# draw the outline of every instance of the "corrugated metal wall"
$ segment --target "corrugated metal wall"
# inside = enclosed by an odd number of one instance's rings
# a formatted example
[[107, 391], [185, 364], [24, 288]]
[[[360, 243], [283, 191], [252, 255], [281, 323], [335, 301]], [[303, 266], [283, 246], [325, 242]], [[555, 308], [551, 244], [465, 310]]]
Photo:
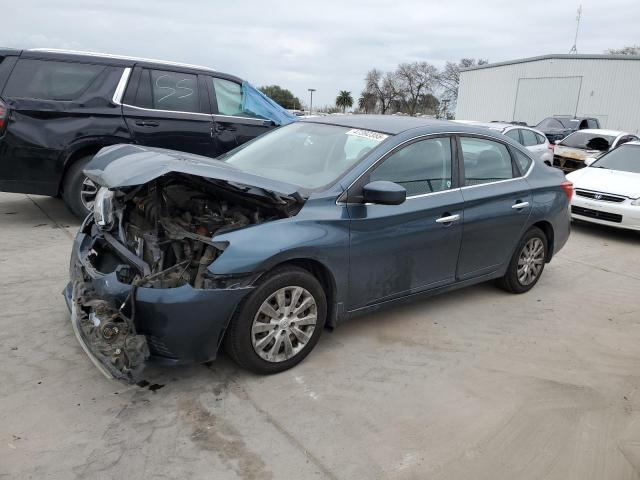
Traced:
[[512, 121], [524, 121], [533, 126], [547, 116], [558, 114], [573, 114], [598, 117], [604, 128], [617, 129], [640, 133], [640, 60], [594, 59], [563, 59], [553, 58], [466, 71], [461, 72], [456, 119], [487, 121], [495, 120]]

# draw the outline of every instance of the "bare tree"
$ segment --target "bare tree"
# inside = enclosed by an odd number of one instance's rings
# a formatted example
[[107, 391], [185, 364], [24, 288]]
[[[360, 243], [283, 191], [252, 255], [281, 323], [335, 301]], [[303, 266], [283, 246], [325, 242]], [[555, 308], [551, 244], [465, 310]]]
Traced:
[[640, 55], [640, 45], [631, 45], [633, 46], [628, 46], [618, 49], [608, 49], [605, 53], [612, 55]]
[[389, 108], [392, 102], [397, 96], [396, 88], [394, 83], [393, 74], [389, 73], [384, 74], [381, 71], [374, 68], [368, 72], [365, 78], [365, 92], [372, 94], [376, 97], [380, 109], [380, 113], [385, 114]]
[[457, 100], [461, 69], [479, 65], [487, 64], [488, 60], [483, 59], [462, 58], [459, 63], [447, 62], [445, 66], [438, 76], [438, 83], [442, 91], [442, 96], [450, 102], [451, 106], [454, 106]]
[[411, 116], [415, 115], [421, 98], [432, 90], [436, 83], [438, 78], [438, 70], [427, 62], [401, 63], [394, 74], [394, 87], [403, 107], [403, 111]]

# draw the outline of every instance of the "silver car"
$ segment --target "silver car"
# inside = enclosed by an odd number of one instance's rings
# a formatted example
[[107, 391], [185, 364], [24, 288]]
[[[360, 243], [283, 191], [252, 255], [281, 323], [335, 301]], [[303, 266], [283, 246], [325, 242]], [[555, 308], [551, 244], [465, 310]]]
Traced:
[[541, 159], [545, 163], [551, 166], [553, 159], [553, 145], [550, 144], [546, 136], [540, 131], [530, 127], [508, 123], [492, 122], [483, 122], [464, 120], [455, 120], [456, 122], [476, 126], [483, 127], [500, 132], [523, 146], [536, 157]]

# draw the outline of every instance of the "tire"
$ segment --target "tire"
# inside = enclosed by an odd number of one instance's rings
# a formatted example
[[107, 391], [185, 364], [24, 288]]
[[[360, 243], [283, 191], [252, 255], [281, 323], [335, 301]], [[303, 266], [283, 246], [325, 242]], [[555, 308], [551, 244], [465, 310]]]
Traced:
[[[94, 155], [90, 155], [81, 158], [74, 162], [69, 168], [63, 180], [62, 197], [69, 210], [82, 221], [92, 211], [87, 207], [91, 205], [87, 200], [93, 200], [97, 191], [97, 186], [83, 174], [83, 170]], [[93, 195], [90, 194], [93, 190]]]
[[[545, 233], [540, 229], [536, 227], [532, 227], [525, 234], [520, 241], [510, 262], [508, 268], [504, 277], [500, 278], [497, 283], [503, 289], [509, 292], [518, 294], [527, 292], [537, 283], [543, 272], [546, 261], [548, 245]], [[522, 258], [525, 263], [518, 272], [518, 265]]]
[[[242, 302], [231, 320], [224, 338], [225, 349], [231, 358], [240, 366], [257, 374], [274, 374], [291, 368], [303, 360], [315, 346], [322, 332], [327, 314], [326, 295], [319, 281], [306, 270], [292, 266], [278, 268], [266, 275], [254, 291]], [[297, 313], [289, 311], [293, 300], [300, 309], [305, 303], [306, 308]], [[310, 323], [315, 313], [315, 324]], [[265, 303], [271, 306], [271, 310], [265, 307]], [[304, 323], [296, 324], [301, 318]], [[284, 294], [278, 298], [278, 291]], [[267, 316], [264, 311], [271, 313]], [[301, 339], [306, 339], [304, 344]], [[283, 318], [280, 314], [286, 314]]]

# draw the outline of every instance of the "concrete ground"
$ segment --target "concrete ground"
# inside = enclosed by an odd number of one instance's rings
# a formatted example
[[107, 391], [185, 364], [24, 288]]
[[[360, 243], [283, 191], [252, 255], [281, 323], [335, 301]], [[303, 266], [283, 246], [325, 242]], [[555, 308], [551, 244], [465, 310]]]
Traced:
[[67, 479], [174, 479], [383, 479], [637, 479], [640, 471], [640, 234], [577, 224], [568, 245], [547, 268], [535, 290], [522, 296], [508, 295], [488, 283], [354, 320], [324, 334], [315, 350], [300, 366], [276, 376], [259, 377], [240, 370], [224, 356], [209, 366], [146, 369], [147, 381], [164, 387], [156, 390], [106, 380], [85, 356], [72, 333], [61, 291], [66, 281], [71, 239], [78, 224], [57, 199], [0, 193], [0, 478]]

